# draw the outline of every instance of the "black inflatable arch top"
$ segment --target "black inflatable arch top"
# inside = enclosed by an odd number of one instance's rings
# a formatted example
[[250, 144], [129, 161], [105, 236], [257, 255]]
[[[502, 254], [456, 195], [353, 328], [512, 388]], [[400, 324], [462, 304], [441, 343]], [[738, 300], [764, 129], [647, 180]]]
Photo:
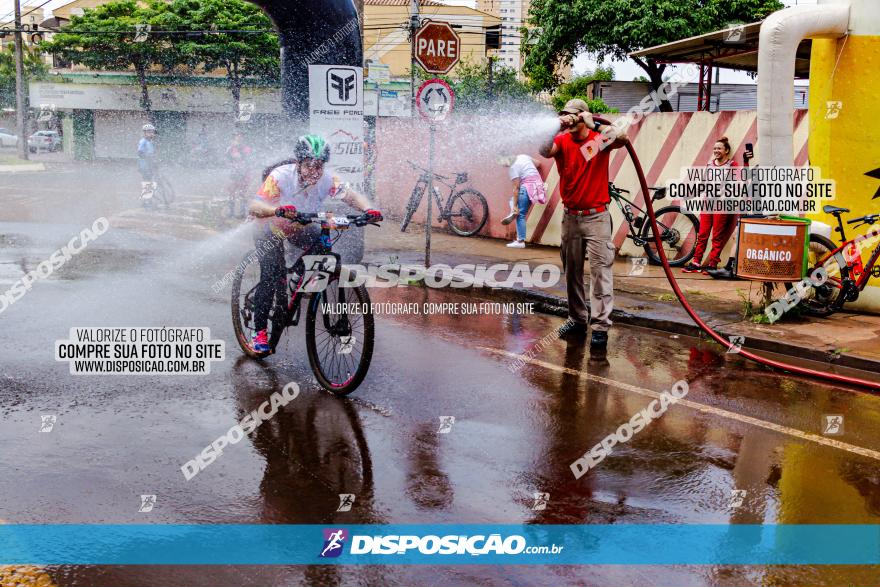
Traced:
[[363, 65], [363, 52], [357, 12], [352, 0], [251, 0], [265, 11], [278, 28], [281, 48], [281, 76], [283, 109], [288, 116], [297, 120], [308, 119], [308, 64], [333, 64], [359, 66]]

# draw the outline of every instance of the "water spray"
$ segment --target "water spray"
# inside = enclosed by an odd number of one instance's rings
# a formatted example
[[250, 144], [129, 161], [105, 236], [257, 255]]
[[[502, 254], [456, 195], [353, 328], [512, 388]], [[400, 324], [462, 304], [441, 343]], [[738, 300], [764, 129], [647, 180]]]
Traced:
[[[699, 316], [688, 302], [677, 282], [666, 257], [662, 244], [653, 206], [649, 204], [646, 208], [658, 254], [666, 276], [676, 296], [684, 309], [693, 320], [707, 335], [727, 349], [731, 349], [734, 345], [714, 330]], [[874, 382], [860, 378], [841, 375], [816, 370], [766, 358], [740, 348], [738, 354], [761, 364], [797, 374], [870, 389], [876, 391], [880, 391], [880, 382]], [[643, 194], [648, 194], [649, 190], [643, 170], [637, 155], [631, 143], [627, 141], [625, 147], [634, 166], [639, 179], [639, 183]], [[611, 125], [610, 121], [594, 116], [594, 120], [602, 124]]]

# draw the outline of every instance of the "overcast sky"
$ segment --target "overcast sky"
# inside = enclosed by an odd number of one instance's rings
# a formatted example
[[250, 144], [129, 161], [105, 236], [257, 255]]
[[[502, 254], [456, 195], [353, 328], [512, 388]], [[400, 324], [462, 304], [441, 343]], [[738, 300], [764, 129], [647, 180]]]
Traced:
[[[614, 66], [616, 80], [631, 80], [645, 73], [631, 59], [621, 62], [605, 62]], [[720, 83], [756, 83], [746, 73], [727, 70], [721, 70], [720, 77]], [[70, 0], [50, 0], [45, 6], [37, 9], [23, 20], [27, 23], [34, 16], [36, 22], [40, 22], [44, 16], [41, 12], [51, 10], [51, 8], [66, 5]], [[574, 62], [574, 73], [582, 73], [587, 70], [594, 69], [598, 63], [588, 55], [584, 54], [577, 57]], [[6, 21], [11, 15], [13, 8], [12, 0], [0, 0], [0, 22]], [[26, 14], [34, 8], [41, 5], [46, 0], [24, 0], [22, 4], [22, 13]], [[818, 0], [783, 0], [784, 5], [791, 6], [799, 4], [816, 4]], [[46, 12], [45, 17], [50, 14]]]

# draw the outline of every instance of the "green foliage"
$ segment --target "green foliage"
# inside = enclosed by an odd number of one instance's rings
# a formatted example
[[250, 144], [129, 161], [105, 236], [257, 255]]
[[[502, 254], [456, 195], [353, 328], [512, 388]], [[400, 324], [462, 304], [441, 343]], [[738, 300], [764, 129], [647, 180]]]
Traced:
[[[536, 28], [526, 32], [523, 47], [526, 58], [524, 69], [539, 89], [553, 89], [559, 81], [553, 73], [559, 65], [568, 64], [578, 53], [589, 52], [600, 61], [607, 57], [618, 60], [626, 59], [629, 52], [718, 30], [736, 22], [755, 22], [784, 6], [777, 0], [533, 0], [529, 15], [529, 24]], [[637, 59], [637, 63], [644, 68], [655, 88], [659, 86], [665, 65]]]
[[437, 76], [427, 73], [419, 67], [416, 75], [422, 81], [438, 77], [449, 83], [455, 93], [455, 109], [476, 110], [490, 106], [494, 108], [510, 107], [515, 104], [524, 104], [535, 103], [531, 88], [524, 82], [518, 79], [515, 70], [496, 63], [493, 68], [491, 92], [489, 84], [488, 64], [484, 62], [474, 62], [463, 58], [454, 70], [455, 76]]
[[[50, 41], [41, 45], [42, 50], [54, 53], [65, 60], [97, 70], [136, 71], [141, 88], [141, 106], [149, 113], [151, 109], [146, 74], [157, 66], [167, 73], [183, 67], [189, 71], [201, 65], [207, 70], [222, 68], [226, 71], [236, 111], [242, 79], [254, 75], [274, 82], [279, 74], [279, 45], [276, 36], [270, 33], [255, 34], [203, 33], [196, 31], [227, 30], [271, 30], [271, 22], [257, 6], [240, 0], [174, 0], [170, 3], [154, 0], [139, 3], [132, 0], [116, 0], [95, 8], [85, 10], [83, 16], [76, 16]], [[149, 24], [152, 30], [144, 42], [135, 42], [135, 31], [138, 24]], [[184, 31], [180, 34], [156, 34], [164, 31]]]
[[[239, 34], [229, 33], [191, 34], [175, 45], [182, 64], [194, 68], [201, 65], [207, 70], [220, 68], [225, 70], [233, 100], [233, 110], [237, 111], [243, 78], [257, 77], [265, 81], [278, 81], [280, 73], [280, 47], [276, 34], [265, 32]], [[174, 0], [160, 18], [162, 25], [171, 30], [191, 31], [222, 30], [246, 30], [267, 31], [273, 28], [270, 20], [260, 8], [253, 4], [239, 0]]]
[[[146, 82], [146, 72], [154, 65], [159, 65], [166, 70], [172, 70], [182, 59], [168, 37], [151, 33], [162, 29], [161, 16], [167, 7], [163, 2], [154, 1], [142, 6], [132, 0], [118, 0], [90, 9], [85, 9], [83, 15], [72, 17], [70, 22], [51, 41], [41, 44], [41, 50], [53, 53], [72, 63], [80, 64], [94, 70], [135, 70], [141, 87], [141, 107], [148, 112], [152, 110]], [[150, 24], [151, 32], [144, 42], [135, 42], [136, 25]]]
[[[0, 108], [11, 108], [15, 106], [15, 67], [14, 46], [10, 44], [7, 48], [0, 52]], [[25, 80], [38, 80], [45, 76], [48, 70], [47, 66], [43, 62], [39, 52], [26, 48], [23, 56]]]
[[594, 71], [574, 78], [571, 82], [560, 85], [552, 97], [552, 103], [554, 110], [558, 111], [562, 109], [565, 103], [570, 99], [579, 98], [587, 102], [590, 107], [590, 111], [594, 113], [615, 112], [619, 110], [608, 107], [601, 98], [588, 98], [588, 89], [594, 81], [610, 81], [614, 79], [614, 73], [611, 67], [605, 68], [599, 67]]

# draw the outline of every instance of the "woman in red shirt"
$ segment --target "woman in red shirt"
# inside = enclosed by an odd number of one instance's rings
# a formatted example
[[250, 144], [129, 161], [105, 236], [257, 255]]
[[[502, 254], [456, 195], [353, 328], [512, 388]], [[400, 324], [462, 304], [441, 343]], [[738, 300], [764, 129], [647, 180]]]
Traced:
[[[703, 212], [700, 216], [700, 225], [693, 260], [682, 269], [684, 273], [698, 273], [716, 269], [720, 261], [720, 256], [727, 242], [735, 229], [738, 216], [734, 214], [710, 213]], [[723, 136], [715, 142], [713, 149], [713, 157], [707, 165], [715, 167], [734, 167], [739, 165], [732, 159], [732, 150], [727, 136]], [[701, 264], [711, 234], [712, 245], [706, 265]]]

